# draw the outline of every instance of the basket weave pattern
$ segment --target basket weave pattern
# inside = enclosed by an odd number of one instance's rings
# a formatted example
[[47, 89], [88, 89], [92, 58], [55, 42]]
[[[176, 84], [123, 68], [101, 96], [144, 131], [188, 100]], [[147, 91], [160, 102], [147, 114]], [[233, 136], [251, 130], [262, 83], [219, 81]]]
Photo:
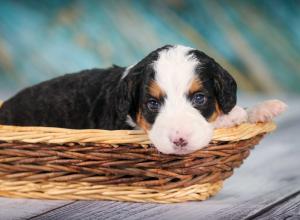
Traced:
[[249, 154], [251, 149], [261, 140], [265, 133], [270, 132], [276, 128], [272, 122], [263, 124], [244, 124], [234, 128], [216, 130], [212, 141], [207, 147], [188, 155], [182, 156], [161, 154], [150, 143], [146, 134], [140, 131], [113, 131], [91, 130], [75, 130], [56, 128], [0, 126], [0, 196], [34, 198], [61, 199], [101, 199], [142, 202], [179, 202], [191, 200], [203, 200], [216, 193], [221, 189], [223, 180], [232, 175], [233, 169], [240, 166], [242, 162]]

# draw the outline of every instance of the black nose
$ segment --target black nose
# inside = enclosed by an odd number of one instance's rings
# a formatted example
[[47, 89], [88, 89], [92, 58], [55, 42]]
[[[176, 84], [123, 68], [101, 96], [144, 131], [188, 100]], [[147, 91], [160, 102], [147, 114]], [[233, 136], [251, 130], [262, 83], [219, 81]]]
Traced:
[[174, 140], [173, 143], [175, 146], [180, 147], [184, 147], [188, 145], [188, 143], [185, 139], [181, 138]]

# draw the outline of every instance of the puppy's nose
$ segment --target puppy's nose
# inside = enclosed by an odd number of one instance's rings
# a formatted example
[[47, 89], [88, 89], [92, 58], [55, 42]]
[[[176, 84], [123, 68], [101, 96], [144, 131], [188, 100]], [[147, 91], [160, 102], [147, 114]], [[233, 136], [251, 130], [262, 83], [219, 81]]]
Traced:
[[172, 141], [175, 146], [182, 148], [188, 145], [188, 143], [186, 139], [182, 138], [178, 138], [176, 139], [175, 139]]

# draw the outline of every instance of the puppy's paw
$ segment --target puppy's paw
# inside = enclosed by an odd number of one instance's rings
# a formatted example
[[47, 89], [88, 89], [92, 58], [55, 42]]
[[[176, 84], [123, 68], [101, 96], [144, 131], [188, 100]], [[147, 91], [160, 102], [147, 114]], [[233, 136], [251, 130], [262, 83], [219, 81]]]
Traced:
[[257, 105], [248, 111], [248, 119], [250, 123], [265, 122], [271, 121], [272, 119], [280, 114], [286, 110], [287, 106], [286, 104], [279, 100], [269, 100]]
[[214, 127], [217, 128], [225, 128], [232, 127], [236, 125], [242, 124], [242, 123], [247, 121], [247, 119], [248, 119], [246, 110], [241, 107], [237, 106], [236, 106], [227, 114], [225, 114], [218, 117], [214, 123]]

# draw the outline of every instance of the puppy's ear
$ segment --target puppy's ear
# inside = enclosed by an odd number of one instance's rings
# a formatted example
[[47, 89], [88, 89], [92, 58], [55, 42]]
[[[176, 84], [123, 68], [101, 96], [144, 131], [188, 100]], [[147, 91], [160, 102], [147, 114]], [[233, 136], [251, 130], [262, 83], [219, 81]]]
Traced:
[[214, 60], [212, 64], [213, 68], [213, 74], [214, 88], [218, 103], [221, 108], [222, 112], [226, 114], [230, 112], [232, 108], [236, 105], [237, 98], [236, 95], [237, 89], [237, 85], [233, 77], [224, 69], [218, 64], [217, 64]]
[[134, 118], [137, 113], [139, 105], [140, 96], [140, 92], [142, 85], [143, 81], [142, 80], [142, 74], [139, 73], [131, 69], [127, 75], [123, 78], [120, 81], [117, 88], [117, 93], [115, 102], [116, 102], [116, 115], [119, 120], [117, 120], [121, 123], [120, 126], [126, 121], [127, 115], [129, 115]]

